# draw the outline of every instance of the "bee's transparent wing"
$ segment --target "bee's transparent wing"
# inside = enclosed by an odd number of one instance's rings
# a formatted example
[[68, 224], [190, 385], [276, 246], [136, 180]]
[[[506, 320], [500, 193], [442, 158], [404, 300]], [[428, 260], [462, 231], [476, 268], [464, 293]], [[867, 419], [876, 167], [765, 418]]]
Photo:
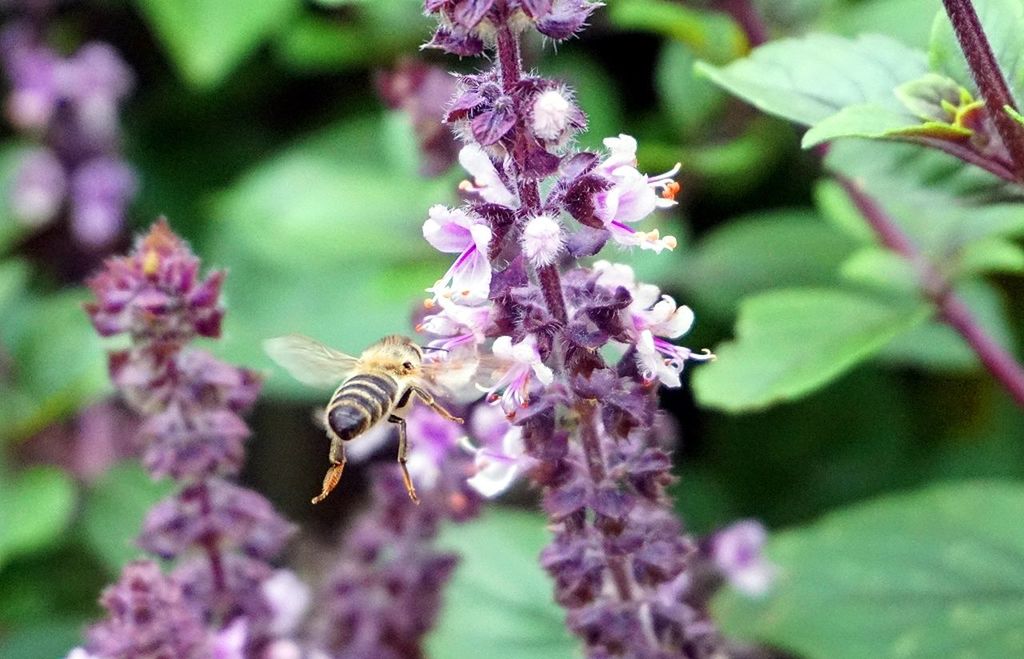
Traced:
[[336, 386], [350, 375], [357, 364], [357, 358], [328, 347], [308, 337], [296, 334], [268, 339], [263, 343], [264, 349], [271, 358], [297, 380], [305, 384], [316, 387]]
[[433, 357], [424, 362], [422, 371], [424, 380], [429, 384], [431, 390], [449, 399], [466, 402], [480, 398], [482, 392], [493, 387], [508, 367], [507, 363], [491, 355], [481, 355], [473, 351], [459, 351], [455, 354]]

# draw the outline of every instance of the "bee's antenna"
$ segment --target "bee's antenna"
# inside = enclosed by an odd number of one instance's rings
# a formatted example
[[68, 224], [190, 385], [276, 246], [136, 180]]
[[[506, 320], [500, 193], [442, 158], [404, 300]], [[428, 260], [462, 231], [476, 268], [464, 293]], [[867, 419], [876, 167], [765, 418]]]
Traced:
[[444, 348], [432, 346], [426, 345], [428, 346], [420, 346], [422, 350], [438, 351], [443, 352], [449, 352], [449, 350]]

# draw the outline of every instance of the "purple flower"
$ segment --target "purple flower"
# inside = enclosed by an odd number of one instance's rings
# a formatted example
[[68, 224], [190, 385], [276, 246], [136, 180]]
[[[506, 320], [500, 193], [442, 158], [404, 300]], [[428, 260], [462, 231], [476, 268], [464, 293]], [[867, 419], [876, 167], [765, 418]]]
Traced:
[[499, 407], [491, 405], [479, 405], [475, 409], [471, 422], [473, 435], [479, 446], [468, 446], [474, 456], [474, 474], [466, 481], [470, 486], [486, 498], [493, 498], [505, 492], [534, 463], [533, 459], [526, 455], [522, 435], [522, 428], [511, 424]]
[[215, 272], [204, 280], [198, 278], [198, 260], [181, 240], [173, 234], [165, 220], [158, 221], [146, 236], [138, 240], [132, 255], [108, 260], [103, 270], [87, 281], [97, 300], [85, 306], [97, 331], [104, 337], [127, 332], [140, 339], [150, 341], [181, 342], [196, 336], [218, 337], [223, 313], [218, 300], [223, 273]]
[[101, 246], [111, 242], [119, 232], [123, 223], [125, 209], [136, 192], [136, 179], [133, 170], [122, 162], [108, 157], [98, 157], [83, 164], [71, 175], [71, 228], [78, 241], [88, 246]]
[[11, 195], [11, 206], [14, 216], [24, 224], [35, 227], [44, 226], [54, 219], [62, 208], [67, 190], [67, 182], [63, 166], [53, 153], [47, 149], [41, 148], [32, 151], [26, 155], [20, 164], [14, 182]]
[[516, 197], [509, 191], [490, 158], [485, 151], [475, 144], [468, 144], [459, 152], [459, 162], [472, 177], [472, 181], [464, 181], [460, 186], [461, 191], [475, 195], [487, 202], [508, 207], [513, 207]]
[[708, 552], [715, 566], [721, 571], [728, 583], [745, 595], [752, 597], [761, 597], [769, 591], [777, 575], [777, 567], [765, 558], [763, 553], [767, 535], [765, 528], [758, 522], [745, 519], [715, 533], [710, 539]]
[[501, 336], [494, 340], [492, 347], [493, 355], [507, 364], [502, 375], [488, 392], [490, 400], [498, 401], [508, 417], [514, 417], [520, 409], [528, 407], [530, 403], [530, 391], [534, 383], [550, 385], [555, 377], [552, 371], [543, 361], [538, 351], [536, 337], [529, 335], [514, 345], [510, 336]]
[[450, 209], [436, 204], [429, 210], [429, 217], [423, 225], [423, 234], [426, 240], [439, 251], [459, 254], [454, 263], [436, 284], [427, 290], [433, 294], [435, 300], [441, 297], [451, 298], [468, 303], [485, 301], [490, 290], [491, 267], [487, 257], [487, 247], [491, 239], [491, 231], [487, 226], [460, 209]]
[[199, 659], [207, 654], [206, 635], [202, 620], [185, 600], [182, 590], [175, 581], [163, 575], [155, 564], [149, 561], [139, 561], [125, 566], [119, 583], [106, 589], [101, 598], [101, 603], [108, 612], [109, 618], [89, 630], [87, 648], [91, 654], [106, 658], [128, 659], [132, 657], [178, 657], [186, 659]]

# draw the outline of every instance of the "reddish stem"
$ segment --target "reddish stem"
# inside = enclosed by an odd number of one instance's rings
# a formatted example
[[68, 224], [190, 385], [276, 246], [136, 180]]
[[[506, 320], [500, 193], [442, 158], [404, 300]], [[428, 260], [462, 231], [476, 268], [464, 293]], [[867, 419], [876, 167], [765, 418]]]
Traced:
[[[199, 540], [209, 560], [214, 587], [214, 592], [218, 595], [224, 593], [227, 587], [224, 567], [217, 537], [215, 533], [207, 533]], [[202, 518], [209, 519], [213, 513], [208, 484], [204, 480], [198, 487], [198, 496]]]
[[921, 253], [891, 217], [853, 180], [843, 176], [837, 176], [838, 181], [878, 236], [884, 246], [899, 254], [915, 265], [920, 275], [922, 291], [937, 308], [940, 320], [958, 332], [977, 355], [984, 366], [1009, 393], [1020, 407], [1024, 408], [1024, 368], [982, 328], [966, 305], [952, 290], [950, 283]]
[[985, 34], [977, 14], [970, 0], [942, 0], [974, 79], [997, 130], [1013, 161], [1015, 175], [1018, 182], [1024, 182], [1024, 127], [1007, 114], [1005, 108], [1019, 109], [1014, 99]]

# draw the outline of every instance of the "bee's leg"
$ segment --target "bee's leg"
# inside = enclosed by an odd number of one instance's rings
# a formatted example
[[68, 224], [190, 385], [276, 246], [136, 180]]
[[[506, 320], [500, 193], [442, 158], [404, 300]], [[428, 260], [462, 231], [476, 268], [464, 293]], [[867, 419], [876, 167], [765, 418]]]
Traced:
[[406, 420], [395, 415], [389, 416], [388, 421], [397, 425], [399, 434], [398, 461], [401, 467], [404, 484], [411, 500], [418, 504], [419, 500], [406, 465], [407, 461], [407, 443]]
[[321, 493], [311, 500], [314, 505], [324, 500], [337, 485], [340, 481], [347, 460], [343, 441], [338, 436], [332, 436], [329, 458], [332, 465], [328, 470], [324, 478]]
[[415, 386], [410, 388], [421, 400], [442, 417], [448, 420], [461, 424], [464, 422], [462, 418], [457, 417], [453, 415], [436, 401], [431, 393], [425, 390]]

